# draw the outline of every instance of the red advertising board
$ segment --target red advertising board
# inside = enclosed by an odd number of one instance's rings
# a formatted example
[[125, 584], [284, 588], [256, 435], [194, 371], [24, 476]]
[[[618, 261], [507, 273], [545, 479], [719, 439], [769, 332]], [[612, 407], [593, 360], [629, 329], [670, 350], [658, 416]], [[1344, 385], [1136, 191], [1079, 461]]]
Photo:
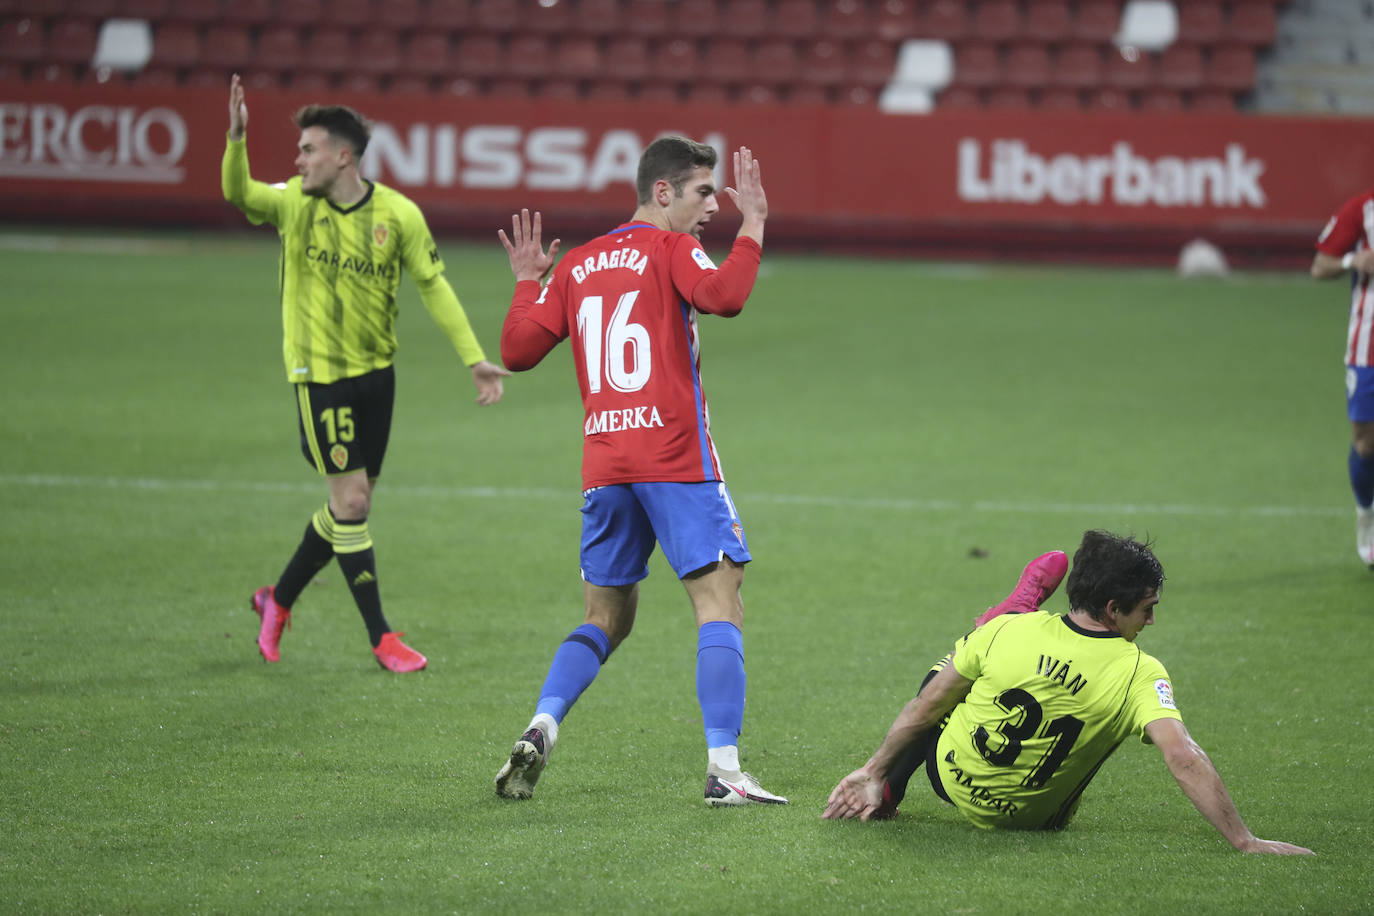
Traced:
[[[437, 233], [493, 233], [518, 206], [540, 209], [555, 232], [569, 238], [606, 228], [632, 211], [634, 165], [643, 145], [661, 132], [682, 132], [726, 150], [748, 144], [762, 163], [770, 204], [769, 241], [843, 249], [981, 256], [1001, 253], [1074, 259], [1172, 256], [1180, 243], [1199, 236], [1218, 242], [1243, 263], [1304, 258], [1323, 222], [1342, 200], [1374, 182], [1374, 146], [1369, 122], [1335, 119], [1200, 115], [1008, 112], [955, 112], [903, 117], [852, 107], [670, 106], [354, 95], [345, 100], [376, 122], [366, 173], [407, 193], [421, 205]], [[5, 220], [239, 226], [243, 220], [219, 194], [219, 165], [227, 120], [227, 91], [11, 84], [0, 87], [0, 208]], [[292, 174], [297, 132], [290, 114], [314, 97], [263, 91], [249, 94], [249, 152], [255, 178], [280, 181]]]

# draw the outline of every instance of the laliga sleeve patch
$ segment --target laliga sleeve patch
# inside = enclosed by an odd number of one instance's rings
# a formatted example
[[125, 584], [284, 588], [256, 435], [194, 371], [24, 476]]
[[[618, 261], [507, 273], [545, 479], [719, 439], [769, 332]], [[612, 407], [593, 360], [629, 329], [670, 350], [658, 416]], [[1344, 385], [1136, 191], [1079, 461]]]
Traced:
[[1161, 707], [1177, 711], [1170, 683], [1167, 680], [1161, 679], [1155, 682], [1154, 686]]
[[716, 266], [702, 248], [695, 248], [692, 253], [693, 258], [702, 270], [717, 270]]

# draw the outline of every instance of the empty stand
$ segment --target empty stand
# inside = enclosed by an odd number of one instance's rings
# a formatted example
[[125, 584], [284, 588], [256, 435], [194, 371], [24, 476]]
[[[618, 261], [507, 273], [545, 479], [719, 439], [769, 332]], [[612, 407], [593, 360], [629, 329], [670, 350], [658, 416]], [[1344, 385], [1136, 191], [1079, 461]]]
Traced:
[[1026, 89], [1034, 89], [1046, 86], [1050, 83], [1051, 71], [1051, 64], [1047, 45], [1040, 42], [1026, 42], [1009, 46], [1002, 63], [1003, 81], [1006, 85]]
[[426, 28], [450, 32], [460, 31], [469, 28], [474, 21], [471, 0], [422, 0], [421, 21]]
[[[505, 49], [504, 64], [500, 70], [501, 75], [525, 79], [537, 79], [565, 73], [560, 64], [554, 60], [554, 46], [550, 37], [541, 33], [529, 33], [513, 35]], [[587, 38], [571, 39], [585, 43]]]
[[999, 55], [995, 45], [979, 42], [971, 42], [960, 46], [955, 50], [953, 80], [956, 85], [977, 88], [991, 87], [1001, 84], [1002, 74]]
[[218, 21], [221, 15], [221, 7], [220, 0], [179, 0], [175, 4], [171, 4], [165, 14], [159, 17], [154, 25], [159, 26], [164, 22], [187, 22], [201, 24], [206, 24]]
[[510, 34], [519, 28], [521, 17], [521, 10], [518, 0], [474, 0], [472, 5], [470, 26], [480, 31], [498, 35]]
[[569, 26], [570, 30], [596, 36], [615, 34], [626, 26], [625, 12], [622, 0], [579, 0], [576, 13]]
[[1027, 0], [1023, 22], [1023, 36], [1028, 39], [1046, 42], [1057, 42], [1065, 40], [1071, 33], [1071, 27], [1073, 12], [1068, 0]]
[[1274, 4], [1265, 0], [1236, 0], [1232, 5], [1227, 24], [1226, 35], [1227, 40], [1250, 45], [1254, 47], [1265, 47], [1275, 43], [1277, 36], [1277, 18]]
[[[649, 42], [644, 36], [628, 34], [612, 38], [605, 47], [604, 74], [615, 81], [626, 82], [638, 82], [648, 78], [651, 72], [651, 56]], [[689, 42], [681, 41], [680, 44], [686, 46], [687, 53], [694, 56], [694, 51]]]
[[275, 11], [273, 0], [225, 0], [221, 6], [220, 21], [227, 24], [248, 25], [263, 25], [273, 21]]
[[[661, 82], [674, 83], [694, 80], [704, 73], [699, 63], [699, 53], [695, 42], [682, 38], [659, 42], [646, 62], [647, 76]], [[743, 79], [747, 72], [747, 57], [742, 42], [722, 42], [720, 60], [725, 61], [727, 56], [734, 55], [732, 69], [730, 60], [723, 65], [708, 68], [712, 77], [728, 81]]]
[[49, 35], [49, 52], [47, 57], [48, 61], [62, 65], [74, 73], [79, 72], [89, 64], [94, 55], [97, 37], [97, 31], [93, 19], [60, 19], [53, 23]]
[[388, 77], [400, 71], [402, 60], [400, 41], [396, 32], [389, 29], [375, 28], [363, 31], [358, 37], [354, 62], [352, 67], [354, 71], [379, 78]]
[[499, 40], [492, 36], [475, 34], [463, 36], [454, 48], [450, 49], [448, 33], [435, 31], [423, 30], [411, 34], [402, 46], [401, 64], [402, 74], [413, 77], [434, 78], [450, 75], [462, 76], [478, 79], [499, 71], [502, 64], [503, 49]]
[[1107, 88], [1126, 91], [1147, 88], [1155, 83], [1156, 60], [1149, 52], [1129, 53], [1129, 48], [1120, 53], [1108, 53], [1106, 57], [1103, 82]]
[[677, 3], [669, 4], [670, 20], [667, 34], [676, 37], [695, 39], [718, 36], [721, 26], [716, 0], [677, 0]]
[[1156, 79], [1159, 86], [1173, 90], [1193, 90], [1201, 87], [1204, 82], [1204, 56], [1199, 45], [1188, 43], [1177, 43], [1162, 51], [1159, 58]]
[[971, 36], [970, 31], [967, 4], [958, 0], [933, 0], [926, 9], [921, 26], [921, 37], [956, 42]]
[[1255, 57], [1253, 49], [1247, 45], [1219, 45], [1211, 48], [1205, 75], [1206, 87], [1234, 92], [1251, 90], [1255, 87], [1256, 74]]
[[792, 39], [808, 39], [818, 35], [820, 26], [820, 16], [815, 0], [776, 0], [770, 34]]
[[823, 10], [819, 33], [833, 40], [852, 41], [867, 39], [874, 35], [874, 24], [870, 17], [868, 7], [863, 0], [836, 0], [836, 2], [822, 4]]
[[571, 0], [525, 0], [523, 16], [523, 28], [555, 36], [563, 34], [570, 30], [574, 17], [573, 9]]
[[252, 66], [255, 72], [287, 73], [300, 64], [304, 51], [299, 32], [294, 26], [274, 25], [264, 29], [257, 38]]
[[568, 36], [559, 40], [555, 53], [552, 70], [553, 74], [574, 79], [588, 79], [601, 75], [603, 70], [603, 62], [596, 39], [588, 36]]
[[669, 22], [669, 4], [659, 0], [626, 0], [623, 14], [624, 18], [619, 30], [648, 37], [657, 37], [667, 34]]
[[380, 0], [382, 9], [374, 8], [373, 0], [323, 0], [323, 9], [320, 22], [333, 27], [360, 30], [375, 24], [380, 26], [389, 12], [390, 0]]
[[1103, 70], [1102, 52], [1099, 45], [1085, 42], [1061, 46], [1056, 56], [1050, 78], [1050, 83], [1057, 87], [1074, 90], [1095, 88], [1101, 85]]
[[799, 57], [794, 42], [782, 39], [772, 39], [756, 43], [750, 55], [750, 65], [749, 78], [755, 84], [775, 87], [785, 85], [797, 79], [799, 75]]
[[273, 24], [308, 28], [323, 23], [325, 12], [323, 0], [277, 0], [276, 10], [272, 20]]
[[355, 68], [356, 54], [350, 33], [339, 27], [316, 28], [305, 41], [303, 49], [303, 58], [299, 67], [302, 71], [333, 75], [342, 74]]
[[1070, 37], [1077, 40], [1102, 43], [1110, 42], [1118, 31], [1121, 20], [1121, 4], [1116, 0], [1079, 0], [1072, 23]]
[[848, 71], [848, 56], [844, 48], [839, 42], [824, 39], [808, 43], [801, 62], [801, 81], [804, 85], [824, 87], [828, 89], [837, 87], [845, 81]]
[[46, 33], [41, 20], [29, 18], [16, 18], [6, 20], [0, 28], [0, 61], [22, 64], [36, 64], [46, 59], [47, 51]]
[[721, 0], [720, 21], [729, 35], [739, 38], [749, 39], [758, 38], [769, 33], [771, 26], [771, 19], [766, 0]]
[[898, 42], [919, 37], [923, 29], [923, 24], [919, 16], [916, 0], [879, 0], [873, 14], [873, 29], [878, 38]]
[[1209, 44], [1222, 40], [1225, 35], [1225, 14], [1220, 0], [1188, 0], [1178, 4], [1178, 35], [1180, 40], [1200, 44]]
[[[247, 76], [247, 71], [254, 58], [253, 42], [247, 27], [242, 25], [226, 23], [209, 27], [204, 34], [202, 44], [202, 54], [198, 63], [206, 67], [224, 70], [237, 70]], [[154, 56], [157, 57], [158, 50], [155, 42]]]
[[860, 43], [854, 47], [849, 59], [848, 83], [876, 91], [885, 85], [893, 78], [896, 66], [896, 53], [892, 42], [879, 39], [871, 39]]
[[731, 84], [741, 82], [748, 79], [750, 75], [750, 63], [748, 47], [743, 41], [736, 39], [706, 42], [701, 77], [717, 83]]
[[1164, 87], [1154, 87], [1142, 91], [1138, 98], [1138, 108], [1142, 111], [1147, 111], [1169, 113], [1176, 113], [1186, 109], [1183, 92]]
[[188, 23], [174, 22], [165, 22], [159, 26], [154, 36], [152, 52], [149, 67], [170, 69], [187, 68], [200, 64], [202, 57], [202, 45], [200, 35], [196, 27]]
[[971, 26], [973, 36], [982, 41], [1003, 42], [1009, 41], [1021, 35], [1021, 15], [1019, 5], [1015, 0], [979, 0], [973, 15]]

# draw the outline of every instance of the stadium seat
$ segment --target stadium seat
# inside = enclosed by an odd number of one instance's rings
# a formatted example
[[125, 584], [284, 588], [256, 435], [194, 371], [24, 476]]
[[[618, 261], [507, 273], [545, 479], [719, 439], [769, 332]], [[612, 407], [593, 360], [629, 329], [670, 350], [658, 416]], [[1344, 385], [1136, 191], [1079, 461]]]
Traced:
[[[226, 23], [209, 27], [204, 34], [202, 42], [202, 54], [196, 63], [203, 67], [226, 71], [238, 71], [246, 78], [254, 57], [253, 43], [246, 26]], [[155, 41], [154, 55], [156, 59], [158, 49]]]
[[255, 46], [252, 68], [255, 72], [287, 73], [299, 65], [304, 55], [300, 34], [294, 26], [275, 25], [266, 28], [259, 34]]
[[1008, 42], [1021, 34], [1021, 16], [1019, 7], [1015, 0], [980, 0], [973, 15], [971, 25], [972, 37], [979, 41]]
[[954, 84], [967, 87], [981, 88], [999, 85], [1002, 81], [1002, 73], [998, 51], [995, 45], [984, 43], [968, 43], [955, 48], [953, 78]]
[[48, 52], [47, 61], [71, 68], [86, 68], [94, 57], [97, 35], [96, 27], [93, 20], [86, 19], [62, 18], [52, 23], [48, 37]]
[[220, 23], [228, 24], [247, 25], [252, 26], [265, 24], [274, 20], [274, 0], [224, 0], [221, 7]]
[[583, 98], [589, 101], [598, 102], [626, 102], [632, 98], [632, 84], [621, 80], [605, 79], [591, 81], [584, 90]]
[[1172, 90], [1190, 90], [1202, 87], [1204, 80], [1204, 59], [1201, 48], [1197, 44], [1179, 42], [1169, 47], [1160, 54], [1156, 76], [1157, 85]]
[[1248, 91], [1254, 88], [1256, 80], [1256, 70], [1255, 55], [1253, 49], [1247, 45], [1219, 45], [1211, 48], [1205, 75], [1205, 87], [1233, 91]]
[[734, 99], [737, 103], [775, 106], [781, 102], [779, 87], [773, 84], [748, 82], [740, 86], [736, 92]]
[[[434, 93], [430, 78], [415, 75], [399, 74], [392, 77], [388, 83], [387, 92], [393, 94], [420, 95], [428, 95]], [[468, 91], [452, 91], [453, 95], [476, 95], [476, 84], [470, 81], [460, 80], [453, 80], [452, 85], [461, 85], [469, 87]]]
[[[685, 100], [691, 104], [706, 106], [717, 107], [734, 101], [728, 87], [718, 82], [706, 81], [686, 85]], [[641, 94], [641, 99], [649, 98], [648, 94]]]
[[[604, 50], [604, 74], [615, 81], [638, 82], [648, 77], [651, 71], [649, 43], [643, 36], [630, 34], [625, 34], [610, 38]], [[684, 41], [680, 43], [688, 46], [689, 53], [695, 55], [688, 42]]]
[[1072, 11], [1067, 0], [1029, 0], [1026, 7], [1023, 23], [1023, 33], [1025, 38], [1046, 42], [1063, 42], [1069, 34], [1072, 20]]
[[1076, 111], [1081, 109], [1082, 103], [1079, 91], [1075, 89], [1065, 88], [1048, 88], [1041, 91], [1035, 101], [1035, 107], [1042, 110], [1051, 111]]
[[670, 17], [668, 35], [694, 39], [717, 36], [721, 27], [718, 12], [716, 0], [679, 0], [669, 5]]
[[146, 67], [151, 59], [153, 45], [151, 28], [148, 22], [142, 19], [107, 19], [101, 24], [94, 53], [90, 61], [91, 68], [96, 74], [98, 80], [104, 81], [112, 73], [135, 73]]
[[307, 92], [322, 94], [332, 89], [333, 83], [329, 75], [321, 71], [302, 69], [296, 69], [289, 77], [289, 88], [296, 91]]
[[46, 58], [47, 50], [46, 34], [41, 20], [30, 18], [12, 18], [6, 20], [0, 28], [0, 61], [25, 64], [40, 62]]
[[470, 26], [479, 31], [497, 35], [506, 35], [517, 31], [521, 25], [521, 11], [517, 0], [473, 0]]
[[553, 59], [552, 73], [570, 79], [590, 79], [601, 75], [603, 71], [603, 60], [595, 39], [588, 36], [566, 36], [559, 40]]
[[830, 104], [831, 99], [829, 91], [825, 86], [807, 82], [803, 82], [789, 87], [786, 93], [785, 102], [790, 105], [824, 106]]
[[750, 60], [749, 81], [757, 85], [780, 86], [793, 82], [799, 75], [799, 56], [793, 42], [782, 39], [770, 39], [758, 43], [751, 49]]
[[820, 34], [833, 40], [850, 41], [865, 39], [873, 35], [874, 29], [867, 6], [860, 0], [835, 0], [835, 2], [821, 4], [824, 10], [820, 25]]
[[820, 24], [819, 12], [815, 0], [778, 0], [774, 10], [773, 26], [770, 31], [772, 35], [790, 39], [808, 39], [818, 35]]
[[374, 8], [372, 0], [324, 0], [321, 23], [338, 28], [362, 30], [375, 24], [380, 27], [399, 28], [391, 21], [389, 1], [382, 0], [382, 6], [380, 10]]
[[[503, 65], [500, 72], [505, 75], [523, 79], [539, 79], [554, 75], [563, 75], [563, 71], [554, 60], [554, 49], [552, 41], [547, 35], [532, 32], [527, 34], [518, 34], [512, 37], [505, 48]], [[586, 39], [565, 39], [572, 41], [582, 41]]]
[[1121, 89], [1106, 87], [1088, 93], [1088, 108], [1091, 110], [1117, 112], [1128, 112], [1134, 107], [1129, 93]]
[[1025, 89], [1017, 87], [1003, 85], [991, 88], [986, 93], [983, 106], [990, 109], [1011, 110], [1024, 110], [1032, 108], [1030, 93]]
[[343, 74], [337, 82], [337, 87], [340, 91], [350, 95], [365, 93], [374, 94], [383, 92], [382, 81], [374, 75], [356, 71]]
[[1219, 89], [1203, 89], [1192, 94], [1190, 107], [1191, 111], [1218, 114], [1228, 114], [1235, 111], [1235, 101], [1234, 96], [1230, 91]]
[[[645, 60], [646, 75], [656, 81], [671, 83], [687, 82], [696, 79], [703, 74], [697, 46], [694, 42], [684, 39], [670, 39], [657, 44]], [[712, 77], [725, 80], [742, 79], [747, 70], [743, 43], [737, 43], [728, 49], [738, 51], [740, 63], [735, 73], [712, 73]]]
[[221, 5], [220, 0], [178, 0], [178, 2], [171, 4], [165, 14], [152, 24], [157, 28], [163, 22], [188, 22], [200, 24], [205, 24], [218, 21], [221, 17]]
[[825, 39], [807, 43], [802, 59], [800, 77], [802, 84], [829, 88], [839, 86], [845, 79], [848, 69], [848, 55], [844, 47], [838, 42]]
[[[682, 102], [682, 93], [678, 86], [672, 83], [651, 82], [641, 86], [634, 98], [641, 103], [674, 105]], [[726, 100], [723, 94], [720, 99], [713, 99], [709, 102], [704, 104], [720, 104]], [[700, 89], [704, 87], [694, 87]]]
[[1198, 44], [1209, 44], [1222, 40], [1225, 34], [1225, 20], [1224, 11], [1219, 0], [1189, 0], [1178, 5], [1178, 35], [1180, 40]]
[[624, 31], [647, 37], [658, 37], [668, 34], [669, 15], [668, 4], [661, 0], [625, 0], [623, 24], [616, 31]]
[[101, 20], [119, 15], [119, 3], [115, 0], [67, 0], [63, 14], [71, 18]]
[[1106, 87], [1125, 91], [1143, 89], [1156, 83], [1156, 61], [1150, 52], [1131, 53], [1132, 49], [1125, 49], [1115, 53], [1108, 53], [1105, 64], [1103, 81]]
[[1056, 56], [1049, 82], [1055, 86], [1076, 90], [1095, 88], [1101, 84], [1103, 71], [1102, 54], [1098, 45], [1087, 43], [1076, 43], [1061, 46]]
[[276, 12], [272, 20], [273, 24], [293, 26], [299, 28], [308, 28], [316, 26], [324, 21], [324, 6], [322, 0], [277, 0]]
[[709, 41], [705, 43], [700, 78], [719, 83], [730, 84], [741, 82], [749, 78], [750, 66], [748, 47], [744, 42], [737, 39], [724, 39], [717, 41]]
[[422, 30], [411, 34], [402, 46], [401, 71], [405, 75], [435, 78], [451, 75], [481, 79], [499, 71], [503, 63], [501, 45], [498, 39], [485, 35], [466, 35], [459, 41], [451, 56], [447, 32]]
[[621, 0], [580, 0], [576, 14], [569, 26], [571, 31], [597, 36], [609, 35], [624, 30], [626, 26], [625, 14]]
[[420, 22], [427, 29], [433, 29], [445, 32], [458, 32], [466, 30], [473, 24], [473, 12], [470, 0], [422, 0]]
[[106, 18], [114, 18], [141, 19], [151, 24], [162, 21], [170, 15], [171, 0], [120, 0], [115, 11]]
[[1121, 6], [1119, 0], [1080, 0], [1073, 19], [1070, 38], [1082, 41], [1103, 43], [1110, 42], [1118, 32], [1121, 21]]
[[560, 76], [552, 76], [544, 80], [536, 81], [533, 85], [531, 93], [532, 97], [546, 100], [567, 102], [580, 101], [583, 95], [580, 84], [577, 80], [565, 78]]
[[772, 20], [765, 0], [723, 0], [719, 13], [719, 22], [728, 34], [734, 38], [753, 39], [772, 33]]
[[303, 71], [323, 73], [332, 75], [341, 74], [355, 69], [357, 56], [350, 33], [339, 27], [324, 27], [313, 30], [304, 44], [302, 61], [299, 68]]
[[1164, 87], [1152, 87], [1141, 92], [1138, 102], [1138, 108], [1142, 111], [1173, 113], [1182, 111], [1186, 108], [1182, 92]]
[[522, 28], [554, 36], [559, 36], [570, 31], [574, 18], [574, 13], [571, 0], [525, 0], [522, 15]]
[[[154, 36], [152, 56], [149, 62], [150, 67], [171, 69], [191, 67], [199, 64], [203, 56], [201, 39], [196, 27], [187, 23], [177, 22], [165, 22], [158, 27]], [[247, 47], [247, 33], [242, 31], [244, 46]], [[246, 53], [243, 60], [247, 60]]]
[[1277, 35], [1277, 19], [1274, 5], [1266, 0], [1239, 0], [1233, 2], [1227, 24], [1226, 40], [1246, 44], [1256, 47], [1267, 47], [1275, 43]]
[[938, 107], [942, 109], [955, 109], [962, 110], [977, 109], [982, 107], [982, 100], [977, 90], [971, 87], [963, 86], [951, 86], [939, 93], [936, 100]]
[[373, 28], [364, 31], [358, 36], [355, 61], [352, 68], [358, 72], [378, 78], [391, 76], [400, 70], [402, 61], [400, 42], [397, 33], [389, 29]]
[[970, 33], [967, 6], [964, 2], [957, 0], [933, 0], [926, 9], [919, 37], [953, 42], [957, 42], [967, 37], [978, 38]]
[[860, 43], [854, 47], [849, 58], [849, 68], [845, 81], [851, 85], [862, 86], [876, 92], [893, 79], [896, 67], [896, 52], [892, 43], [881, 39], [871, 39]]
[[1007, 47], [1002, 64], [1003, 81], [1008, 86], [1030, 89], [1040, 88], [1049, 84], [1051, 73], [1050, 60], [1047, 45], [1040, 42], [1024, 42]]
[[924, 26], [918, 14], [917, 0], [880, 0], [874, 11], [873, 20], [873, 31], [878, 38], [898, 42], [920, 37]]
[[487, 82], [482, 95], [486, 98], [501, 100], [522, 100], [534, 97], [532, 89], [527, 81], [508, 77], [498, 77]]

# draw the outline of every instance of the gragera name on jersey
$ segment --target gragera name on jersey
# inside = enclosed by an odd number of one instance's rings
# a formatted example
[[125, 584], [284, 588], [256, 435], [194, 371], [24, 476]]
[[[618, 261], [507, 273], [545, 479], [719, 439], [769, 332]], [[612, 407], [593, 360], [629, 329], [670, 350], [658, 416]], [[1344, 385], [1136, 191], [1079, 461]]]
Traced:
[[976, 806], [989, 808], [1011, 817], [1015, 815], [1018, 809], [1017, 803], [1010, 799], [995, 795], [985, 787], [977, 785], [973, 780], [961, 767], [956, 764], [954, 751], [949, 751], [944, 758], [946, 775], [943, 782], [948, 792], [954, 785], [967, 790], [969, 801]]
[[625, 431], [635, 429], [665, 426], [656, 407], [652, 404], [639, 407], [596, 411], [587, 416], [584, 426], [584, 436]]
[[397, 265], [390, 263], [376, 264], [371, 261], [350, 256], [342, 256], [338, 253], [313, 245], [308, 245], [305, 253], [306, 259], [325, 266], [353, 272], [361, 276], [379, 276], [388, 280], [395, 279]]
[[631, 270], [642, 276], [647, 268], [648, 260], [639, 250], [628, 247], [599, 252], [597, 257], [587, 256], [582, 263], [573, 267], [571, 272], [575, 282], [581, 284], [589, 274], [609, 269], [621, 268]]

